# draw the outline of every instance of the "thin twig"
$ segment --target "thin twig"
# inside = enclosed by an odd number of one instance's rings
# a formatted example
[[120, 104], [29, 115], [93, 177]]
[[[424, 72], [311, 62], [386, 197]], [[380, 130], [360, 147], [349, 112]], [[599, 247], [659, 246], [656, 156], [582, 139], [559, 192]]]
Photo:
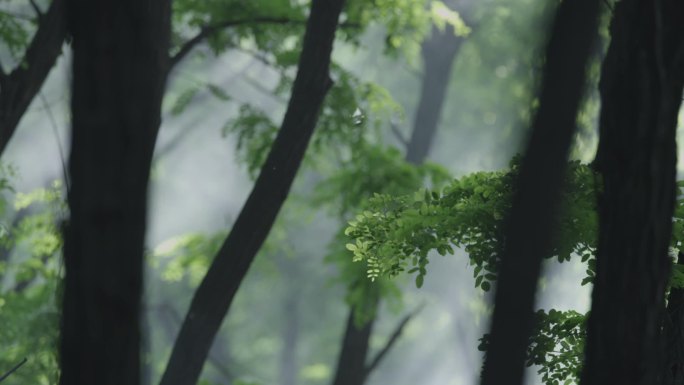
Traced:
[[170, 58], [170, 69], [179, 62], [197, 45], [212, 35], [223, 29], [248, 24], [305, 24], [307, 20], [298, 20], [286, 18], [262, 17], [255, 17], [255, 18], [239, 20], [229, 20], [209, 26], [203, 26], [196, 35], [182, 45], [177, 53]]
[[400, 131], [395, 122], [391, 122], [390, 125], [391, 130], [394, 135], [399, 142], [400, 142], [407, 150], [409, 146], [409, 142], [401, 131]]
[[71, 191], [70, 190], [70, 182], [67, 170], [65, 156], [61, 141], [59, 136], [59, 132], [56, 121], [53, 114], [51, 109], [42, 91], [39, 96], [48, 115], [49, 120], [53, 129], [61, 162], [64, 181], [67, 192]]
[[44, 12], [43, 14], [43, 12], [39, 7], [35, 1], [36, 0], [29, 0], [31, 6], [36, 14], [37, 18], [39, 22], [42, 20]]
[[0, 382], [1, 382], [27, 362], [27, 358], [24, 358], [22, 361], [11, 369], [1, 377], [0, 378]]
[[[283, 25], [288, 24], [303, 25], [307, 24], [305, 19], [294, 19], [279, 17], [255, 17], [255, 18], [239, 20], [228, 20], [223, 22], [208, 26], [201, 27], [200, 31], [193, 37], [181, 45], [180, 49], [176, 54], [171, 56], [169, 62], [169, 71], [177, 64], [199, 44], [212, 35], [223, 29], [248, 24], [264, 24]], [[357, 23], [342, 23], [339, 28], [357, 28], [361, 26]]]
[[614, 7], [610, 4], [609, 0], [603, 0], [604, 5], [609, 9], [612, 14], [614, 11]]
[[383, 348], [378, 352], [371, 362], [364, 370], [367, 377], [379, 364], [382, 360], [392, 348], [401, 335], [405, 327], [411, 319], [415, 316], [424, 308], [425, 304], [419, 305], [415, 310], [404, 317], [399, 324], [398, 324]]

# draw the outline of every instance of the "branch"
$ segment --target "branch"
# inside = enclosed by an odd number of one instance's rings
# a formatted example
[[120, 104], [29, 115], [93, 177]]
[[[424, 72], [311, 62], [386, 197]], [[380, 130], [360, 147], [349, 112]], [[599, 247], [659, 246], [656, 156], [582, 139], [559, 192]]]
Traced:
[[364, 369], [366, 378], [373, 370], [375, 370], [380, 363], [387, 354], [392, 348], [402, 334], [403, 330], [410, 320], [420, 312], [424, 308], [425, 304], [423, 303], [417, 307], [414, 311], [405, 316], [401, 321], [396, 327], [393, 332], [390, 336], [385, 345], [376, 355], [368, 366]]
[[[255, 17], [255, 18], [239, 20], [230, 20], [208, 26], [201, 27], [200, 32], [189, 40], [182, 44], [178, 52], [170, 57], [168, 70], [169, 71], [194, 49], [199, 44], [209, 37], [223, 29], [248, 24], [271, 24], [278, 25], [291, 24], [306, 25], [306, 20], [293, 19], [281, 17]], [[346, 22], [339, 25], [340, 28], [359, 28], [361, 24]]]
[[0, 382], [1, 382], [27, 362], [27, 358], [24, 358], [22, 361], [11, 369], [1, 377], [0, 378]]
[[212, 35], [223, 29], [237, 26], [247, 24], [305, 24], [307, 20], [298, 20], [286, 18], [268, 17], [256, 17], [256, 18], [237, 20], [229, 20], [209, 26], [205, 26], [201, 28], [199, 33], [183, 44], [175, 55], [171, 56], [169, 66], [169, 70], [175, 66], [179, 62], [200, 43]]
[[400, 131], [395, 122], [391, 122], [390, 125], [392, 132], [398, 141], [399, 141], [407, 150], [409, 146], [409, 142], [401, 131]]
[[4, 78], [0, 77], [3, 81], [3, 86], [0, 95], [0, 156], [12, 136], [19, 121], [33, 99], [39, 91], [44, 81], [61, 53], [62, 44], [66, 33], [66, 19], [65, 15], [66, 9], [65, 0], [53, 0], [48, 9], [44, 14], [32, 39], [21, 61], [22, 65], [18, 65]]
[[36, 14], [36, 16], [38, 20], [39, 24], [42, 20], [43, 16], [43, 12], [39, 7], [35, 1], [36, 0], [29, 0], [31, 6]]

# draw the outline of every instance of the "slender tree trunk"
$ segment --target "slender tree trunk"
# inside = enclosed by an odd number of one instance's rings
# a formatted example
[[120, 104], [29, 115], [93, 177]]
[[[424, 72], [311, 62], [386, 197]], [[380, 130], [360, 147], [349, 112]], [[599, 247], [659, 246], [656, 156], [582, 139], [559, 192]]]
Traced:
[[65, 233], [64, 255], [66, 272], [63, 305], [60, 357], [62, 385], [135, 385], [140, 383], [140, 305], [142, 286], [143, 254], [146, 214], [147, 188], [153, 149], [160, 122], [161, 102], [164, 88], [170, 29], [170, 0], [68, 0], [68, 26], [73, 37], [72, 138], [69, 165], [71, 184], [68, 198], [71, 214]]
[[568, 153], [575, 129], [577, 112], [585, 87], [585, 70], [589, 55], [597, 34], [598, 6], [600, 2], [596, 0], [575, 0], [561, 2], [558, 7], [547, 48], [545, 70], [540, 92], [540, 105], [534, 120], [531, 134], [521, 167], [511, 211], [508, 215], [505, 242], [500, 264], [490, 335], [491, 341], [484, 364], [481, 385], [523, 384], [525, 354], [532, 328], [534, 299], [543, 256], [549, 255], [552, 226], [565, 172]]
[[172, 351], [170, 359], [160, 385], [194, 385], [198, 379], [212, 342], [250, 265], [268, 234], [279, 211], [287, 196], [314, 129], [323, 100], [332, 83], [329, 75], [330, 57], [339, 17], [345, 0], [313, 0], [310, 15], [308, 20], [297, 74], [288, 106], [281, 128], [258, 178], [230, 233], [215, 257], [206, 275], [197, 289]]
[[281, 352], [280, 367], [280, 385], [297, 385], [298, 366], [297, 353], [297, 348], [299, 336], [299, 293], [291, 293], [284, 302], [284, 307], [283, 312], [285, 319], [282, 331], [283, 348]]
[[27, 49], [21, 63], [8, 74], [0, 73], [0, 155], [3, 153], [9, 141], [13, 135], [20, 120], [35, 96], [40, 90], [44, 81], [60, 55], [66, 31], [66, 19], [65, 10], [66, 0], [53, 0], [48, 10], [39, 19], [38, 28]]
[[423, 68], [421, 93], [416, 113], [411, 137], [407, 148], [406, 161], [417, 165], [423, 163], [428, 154], [441, 117], [452, 68], [456, 57], [464, 40], [463, 37], [456, 36], [451, 28], [441, 31], [433, 26], [431, 36], [422, 44]]
[[599, 201], [600, 227], [596, 270], [582, 384], [654, 384], [661, 373], [663, 356], [660, 341], [660, 327], [670, 266], [668, 255], [675, 198], [677, 117], [684, 87], [684, 3], [677, 0], [624, 0], [616, 3], [611, 29], [612, 39], [604, 62], [600, 88], [602, 102], [599, 149], [596, 164], [603, 177], [603, 191]]
[[[451, 28], [441, 31], [433, 26], [431, 36], [422, 44], [423, 68], [421, 93], [410, 139], [406, 146], [406, 161], [415, 165], [420, 165], [425, 161], [437, 131], [439, 121], [446, 97], [446, 92], [450, 77], [453, 64], [463, 42], [464, 38], [456, 36]], [[342, 341], [342, 349], [340, 353], [333, 385], [363, 385], [370, 374], [366, 367], [366, 360], [372, 333], [372, 326], [378, 313], [381, 300], [373, 301], [372, 319], [364, 326], [357, 326], [355, 321], [356, 315], [351, 307]]]
[[[369, 374], [367, 368], [366, 363], [369, 350], [369, 341], [372, 334], [373, 325], [376, 317], [373, 317], [360, 327], [355, 321], [356, 316], [353, 308], [349, 314], [342, 342], [342, 347], [338, 361], [336, 373], [332, 385], [359, 385], [364, 384]], [[376, 310], [379, 305], [379, 299], [375, 299], [374, 303]]]

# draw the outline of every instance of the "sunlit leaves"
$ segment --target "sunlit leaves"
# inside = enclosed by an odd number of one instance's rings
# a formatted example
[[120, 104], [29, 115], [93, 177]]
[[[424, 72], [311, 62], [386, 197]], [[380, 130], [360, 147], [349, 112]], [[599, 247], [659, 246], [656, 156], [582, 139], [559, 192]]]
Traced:
[[[424, 275], [429, 253], [435, 251], [440, 254], [454, 253], [452, 246], [463, 248], [469, 256], [470, 264], [474, 266], [475, 285], [486, 291], [491, 290], [491, 284], [496, 278], [497, 266], [503, 243], [503, 220], [510, 206], [517, 166], [514, 162], [510, 171], [474, 173], [454, 181], [439, 191], [423, 189], [411, 195], [396, 196], [377, 194], [368, 201], [369, 209], [349, 223], [346, 234], [361, 244], [369, 244], [367, 248], [355, 251], [354, 259], [373, 260], [373, 269], [369, 269], [369, 276], [375, 278], [380, 275], [394, 276], [407, 270], [420, 276]], [[554, 248], [548, 257], [555, 257], [561, 262], [569, 260], [572, 255], [580, 255], [589, 265], [588, 276], [593, 278], [593, 261], [590, 257], [595, 247], [597, 226], [593, 184], [593, 171], [588, 167], [572, 161], [569, 165], [566, 192], [563, 197], [563, 214], [557, 225], [558, 230], [555, 236]]]
[[[1, 240], [5, 262], [0, 262], [0, 272], [4, 276], [3, 285], [0, 289], [0, 322], [3, 326], [0, 330], [0, 366], [10, 368], [26, 356], [29, 360], [31, 370], [22, 370], [14, 373], [12, 379], [18, 383], [55, 384], [58, 378], [57, 347], [57, 336], [59, 317], [57, 306], [58, 281], [61, 277], [61, 264], [59, 258], [62, 243], [59, 223], [64, 217], [65, 206], [61, 192], [61, 183], [55, 182], [51, 187], [36, 190], [23, 194], [17, 194], [14, 204], [16, 211], [13, 226], [8, 225], [8, 232]], [[8, 190], [8, 184], [2, 189]]]
[[443, 31], [445, 30], [447, 25], [452, 27], [456, 36], [467, 36], [471, 31], [470, 27], [468, 27], [458, 12], [450, 9], [441, 1], [432, 1], [430, 7], [430, 13], [433, 21], [436, 27]]
[[[569, 384], [578, 383], [582, 364], [587, 315], [572, 311], [559, 311], [552, 309], [547, 312], [539, 309], [535, 314], [534, 330], [531, 335], [527, 353], [526, 366], [538, 365], [538, 371], [544, 384], [548, 385]], [[489, 335], [485, 334], [480, 340], [479, 350], [486, 352], [489, 342]]]

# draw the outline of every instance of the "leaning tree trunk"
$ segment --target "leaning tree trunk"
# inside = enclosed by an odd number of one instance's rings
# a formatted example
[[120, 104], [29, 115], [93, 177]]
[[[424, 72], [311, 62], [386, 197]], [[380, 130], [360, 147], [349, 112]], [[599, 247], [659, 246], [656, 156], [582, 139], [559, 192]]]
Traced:
[[9, 73], [0, 73], [0, 155], [2, 155], [14, 133], [21, 118], [40, 89], [62, 51], [62, 46], [66, 32], [65, 19], [65, 9], [67, 0], [53, 0], [48, 10], [39, 16], [37, 30], [30, 42], [24, 55], [19, 65]]
[[532, 328], [534, 299], [543, 256], [549, 255], [552, 226], [565, 172], [568, 153], [575, 127], [577, 111], [584, 91], [586, 65], [597, 31], [598, 9], [599, 0], [574, 0], [561, 2], [558, 7], [546, 53], [545, 70], [540, 92], [540, 104], [534, 120], [530, 139], [521, 166], [511, 210], [507, 219], [506, 237], [500, 264], [490, 335], [491, 341], [484, 364], [481, 385], [523, 384], [525, 354]]
[[143, 267], [143, 248], [146, 223], [147, 188], [153, 149], [159, 126], [170, 30], [170, 0], [68, 0], [68, 27], [73, 37], [72, 130], [71, 154], [69, 164], [71, 183], [68, 198], [71, 215], [65, 233], [64, 256], [66, 270], [61, 328], [61, 385], [135, 385], [140, 383], [140, 309]]
[[583, 385], [615, 383], [641, 385], [654, 384], [660, 376], [662, 353], [660, 329], [665, 290], [668, 280], [671, 263], [668, 256], [676, 188], [676, 128], [684, 81], [684, 3], [678, 0], [623, 0], [616, 3], [611, 29], [612, 38], [603, 66], [600, 88], [602, 104], [600, 119], [600, 140], [596, 164], [603, 177], [603, 190], [599, 201], [600, 225], [596, 272], [586, 346], [586, 355], [582, 381]]
[[161, 380], [161, 385], [194, 385], [197, 381], [211, 345], [241, 283], [270, 230], [287, 196], [314, 129], [323, 100], [332, 83], [329, 76], [330, 58], [339, 17], [345, 0], [313, 0], [310, 14], [307, 24], [297, 75], [294, 82], [291, 97], [282, 125], [258, 178], [230, 233], [218, 252], [194, 296], [172, 351], [171, 356]]

